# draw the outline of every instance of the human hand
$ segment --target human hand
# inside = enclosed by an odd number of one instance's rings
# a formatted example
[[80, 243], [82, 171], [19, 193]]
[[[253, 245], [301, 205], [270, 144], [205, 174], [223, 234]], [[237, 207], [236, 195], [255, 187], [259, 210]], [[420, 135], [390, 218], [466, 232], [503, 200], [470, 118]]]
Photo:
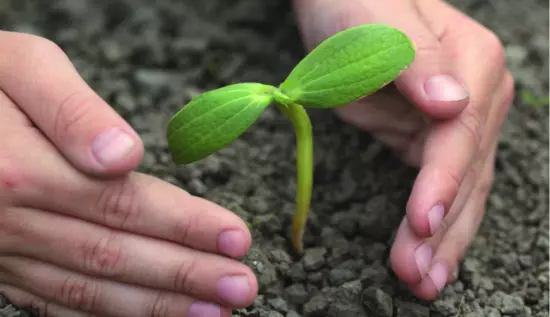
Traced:
[[473, 240], [484, 214], [485, 202], [493, 181], [495, 153], [501, 128], [514, 94], [513, 78], [505, 65], [503, 48], [498, 38], [490, 31], [441, 0], [399, 0], [377, 1], [354, 0], [342, 1], [320, 0], [294, 0], [302, 36], [308, 47], [312, 48], [328, 37], [344, 29], [361, 24], [376, 23], [388, 24], [403, 31], [415, 42], [417, 53], [414, 63], [391, 85], [376, 94], [336, 110], [343, 120], [363, 128], [398, 152], [404, 161], [421, 168], [407, 205], [406, 216], [399, 227], [391, 252], [391, 264], [396, 275], [407, 284], [417, 297], [428, 300], [434, 299], [446, 284], [456, 278], [458, 263]]
[[85, 84], [61, 49], [48, 40], [34, 36], [0, 31], [0, 43], [4, 43], [0, 56], [0, 194], [0, 291], [18, 306], [37, 308], [42, 316], [68, 317], [89, 316], [143, 317], [154, 316], [231, 316], [231, 309], [249, 306], [257, 293], [257, 281], [248, 267], [234, 259], [245, 255], [251, 243], [250, 233], [242, 220], [232, 213], [214, 204], [188, 194], [176, 187], [155, 178], [130, 171], [141, 161], [144, 146], [136, 133], [97, 95]]

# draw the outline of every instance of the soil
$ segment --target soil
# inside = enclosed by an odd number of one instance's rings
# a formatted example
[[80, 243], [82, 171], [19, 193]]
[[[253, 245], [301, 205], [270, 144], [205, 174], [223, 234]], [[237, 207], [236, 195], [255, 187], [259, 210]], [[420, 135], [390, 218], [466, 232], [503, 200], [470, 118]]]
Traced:
[[[446, 288], [437, 301], [418, 302], [396, 278], [387, 264], [388, 251], [417, 171], [403, 165], [390, 151], [363, 132], [337, 120], [330, 111], [311, 111], [314, 124], [316, 159], [315, 186], [306, 240], [307, 252], [302, 259], [294, 258], [288, 243], [288, 230], [293, 210], [295, 179], [293, 130], [287, 120], [274, 109], [268, 109], [258, 122], [232, 145], [207, 159], [188, 167], [175, 167], [171, 162], [164, 137], [164, 129], [170, 116], [199, 92], [233, 82], [254, 80], [274, 85], [280, 82], [304, 54], [288, 0], [209, 0], [193, 1], [171, 0], [77, 0], [41, 1], [5, 0], [0, 3], [0, 28], [37, 34], [52, 39], [63, 47], [87, 82], [136, 128], [146, 143], [146, 155], [139, 170], [151, 173], [229, 208], [253, 224], [254, 244], [245, 262], [253, 268], [260, 282], [260, 294], [250, 308], [234, 311], [234, 316], [246, 317], [451, 316], [529, 316], [544, 317], [549, 315], [548, 152], [548, 108], [533, 106], [520, 97], [525, 89], [537, 96], [548, 96], [548, 2], [540, 0], [506, 1], [498, 0], [454, 0], [450, 2], [495, 31], [505, 44], [509, 63], [515, 77], [518, 94], [504, 127], [498, 154], [496, 179], [482, 228], [462, 263], [458, 281]], [[31, 312], [14, 308], [5, 297], [1, 302], [0, 317], [32, 316]]]

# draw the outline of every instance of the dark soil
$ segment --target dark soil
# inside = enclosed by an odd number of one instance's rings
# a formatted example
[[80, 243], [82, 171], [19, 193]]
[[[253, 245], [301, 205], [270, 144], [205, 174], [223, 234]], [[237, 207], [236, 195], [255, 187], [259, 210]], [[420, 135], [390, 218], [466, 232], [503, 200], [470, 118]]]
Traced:
[[[246, 261], [256, 272], [260, 282], [260, 294], [252, 307], [234, 312], [234, 316], [253, 317], [468, 316], [548, 316], [549, 242], [548, 225], [548, 113], [546, 107], [535, 107], [522, 100], [520, 92], [526, 89], [537, 96], [548, 96], [548, 2], [540, 0], [456, 0], [450, 1], [495, 31], [505, 44], [511, 68], [517, 81], [518, 97], [505, 125], [499, 149], [496, 179], [483, 226], [462, 264], [458, 282], [448, 287], [437, 301], [430, 303], [419, 302], [397, 281], [387, 263], [387, 257], [393, 234], [401, 218], [416, 171], [406, 167], [389, 151], [364, 133], [337, 120], [330, 111], [312, 111], [316, 144], [315, 188], [310, 221], [306, 237], [307, 253], [302, 259], [294, 259], [287, 240], [293, 208], [295, 181], [294, 152], [295, 146], [292, 126], [274, 109], [269, 109], [255, 125], [231, 146], [201, 162], [185, 168], [176, 168], [170, 161], [164, 136], [164, 129], [170, 116], [199, 92], [232, 82], [256, 80], [267, 84], [278, 84], [304, 54], [288, 1], [272, 0], [205, 0], [197, 1], [165, 0], [41, 1], [5, 0], [0, 2], [0, 28], [38, 34], [52, 39], [64, 48], [86, 80], [134, 126], [144, 139], [147, 150], [140, 170], [156, 175], [229, 208], [254, 225], [254, 244]], [[28, 312], [16, 310], [4, 300], [0, 316], [28, 316]]]

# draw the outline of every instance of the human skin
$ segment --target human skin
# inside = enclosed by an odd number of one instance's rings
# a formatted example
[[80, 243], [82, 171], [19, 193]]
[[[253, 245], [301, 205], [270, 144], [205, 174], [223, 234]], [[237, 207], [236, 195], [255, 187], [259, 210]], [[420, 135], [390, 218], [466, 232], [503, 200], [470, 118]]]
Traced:
[[396, 151], [405, 162], [420, 169], [406, 208], [406, 215], [399, 227], [390, 254], [391, 265], [397, 276], [406, 283], [417, 297], [427, 300], [435, 299], [444, 286], [455, 279], [458, 272], [458, 262], [465, 254], [476, 234], [485, 212], [485, 203], [493, 181], [495, 154], [500, 131], [514, 95], [514, 81], [505, 64], [503, 45], [494, 33], [442, 0], [391, 0], [379, 1], [357, 0], [338, 1], [326, 0], [293, 0], [303, 40], [310, 49], [334, 33], [353, 26], [370, 23], [382, 23], [398, 28], [409, 36], [415, 44], [417, 51], [414, 63], [392, 85], [378, 93], [337, 110], [339, 118], [367, 131]]
[[0, 291], [18, 306], [35, 308], [44, 316], [106, 316], [129, 317], [164, 316], [231, 316], [231, 309], [249, 306], [257, 294], [257, 281], [251, 269], [234, 259], [245, 256], [251, 243], [251, 236], [244, 222], [233, 213], [205, 200], [190, 195], [177, 187], [153, 177], [132, 171], [140, 161], [144, 150], [142, 142], [129, 125], [82, 80], [62, 50], [52, 42], [35, 36], [0, 31], [0, 101], [0, 255]]
[[[153, 177], [133, 172], [143, 156], [143, 144], [131, 127], [80, 78], [68, 58], [54, 43], [39, 37], [8, 32], [0, 32], [0, 141], [0, 291], [17, 305], [37, 308], [43, 316], [70, 317], [98, 316], [137, 317], [160, 316], [230, 316], [230, 309], [250, 305], [257, 293], [257, 281], [250, 269], [234, 259], [245, 255], [251, 244], [250, 234], [244, 223], [233, 213]], [[433, 299], [447, 281], [473, 238], [483, 216], [485, 199], [492, 181], [494, 155], [498, 135], [513, 94], [513, 81], [505, 66], [501, 43], [492, 33], [440, 1], [426, 0], [416, 2], [403, 0], [366, 1], [294, 0], [302, 32], [309, 47], [344, 28], [362, 23], [381, 22], [400, 28], [414, 40], [418, 49], [417, 61], [396, 81], [396, 86], [338, 111], [343, 119], [364, 128], [400, 153], [405, 161], [421, 169], [391, 253], [391, 263], [396, 273], [419, 298]], [[441, 89], [445, 76], [425, 86], [426, 78], [444, 74], [453, 75], [467, 88], [468, 95], [459, 89]], [[442, 202], [445, 219], [439, 220], [427, 213], [438, 202]], [[431, 92], [432, 99], [425, 99], [424, 86]], [[432, 238], [431, 228], [439, 227]]]

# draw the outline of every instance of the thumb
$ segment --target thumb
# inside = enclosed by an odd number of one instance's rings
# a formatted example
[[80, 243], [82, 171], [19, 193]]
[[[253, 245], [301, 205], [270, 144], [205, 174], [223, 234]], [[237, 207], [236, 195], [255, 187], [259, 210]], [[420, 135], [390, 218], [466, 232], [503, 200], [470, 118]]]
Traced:
[[84, 172], [99, 175], [116, 175], [125, 173], [137, 167], [143, 155], [143, 145], [138, 136], [124, 120], [84, 82], [66, 56], [58, 46], [47, 40], [36, 36], [7, 32], [0, 32], [0, 42], [5, 43], [3, 50], [0, 54], [0, 87], [21, 109], [38, 128], [63, 154], [75, 166]]
[[[318, 0], [294, 0], [301, 32], [310, 48], [318, 44], [327, 37], [335, 33], [354, 26], [372, 23], [381, 23], [397, 28], [409, 36], [414, 43], [416, 50], [415, 60], [394, 82], [399, 91], [421, 111], [434, 119], [446, 119], [456, 116], [466, 107], [469, 97], [468, 92], [453, 65], [452, 58], [445, 50], [439, 39], [440, 35], [433, 32], [425, 22], [416, 9], [413, 1], [392, 0], [378, 1], [351, 0], [345, 1]], [[441, 1], [439, 0], [424, 0], [428, 1]]]

